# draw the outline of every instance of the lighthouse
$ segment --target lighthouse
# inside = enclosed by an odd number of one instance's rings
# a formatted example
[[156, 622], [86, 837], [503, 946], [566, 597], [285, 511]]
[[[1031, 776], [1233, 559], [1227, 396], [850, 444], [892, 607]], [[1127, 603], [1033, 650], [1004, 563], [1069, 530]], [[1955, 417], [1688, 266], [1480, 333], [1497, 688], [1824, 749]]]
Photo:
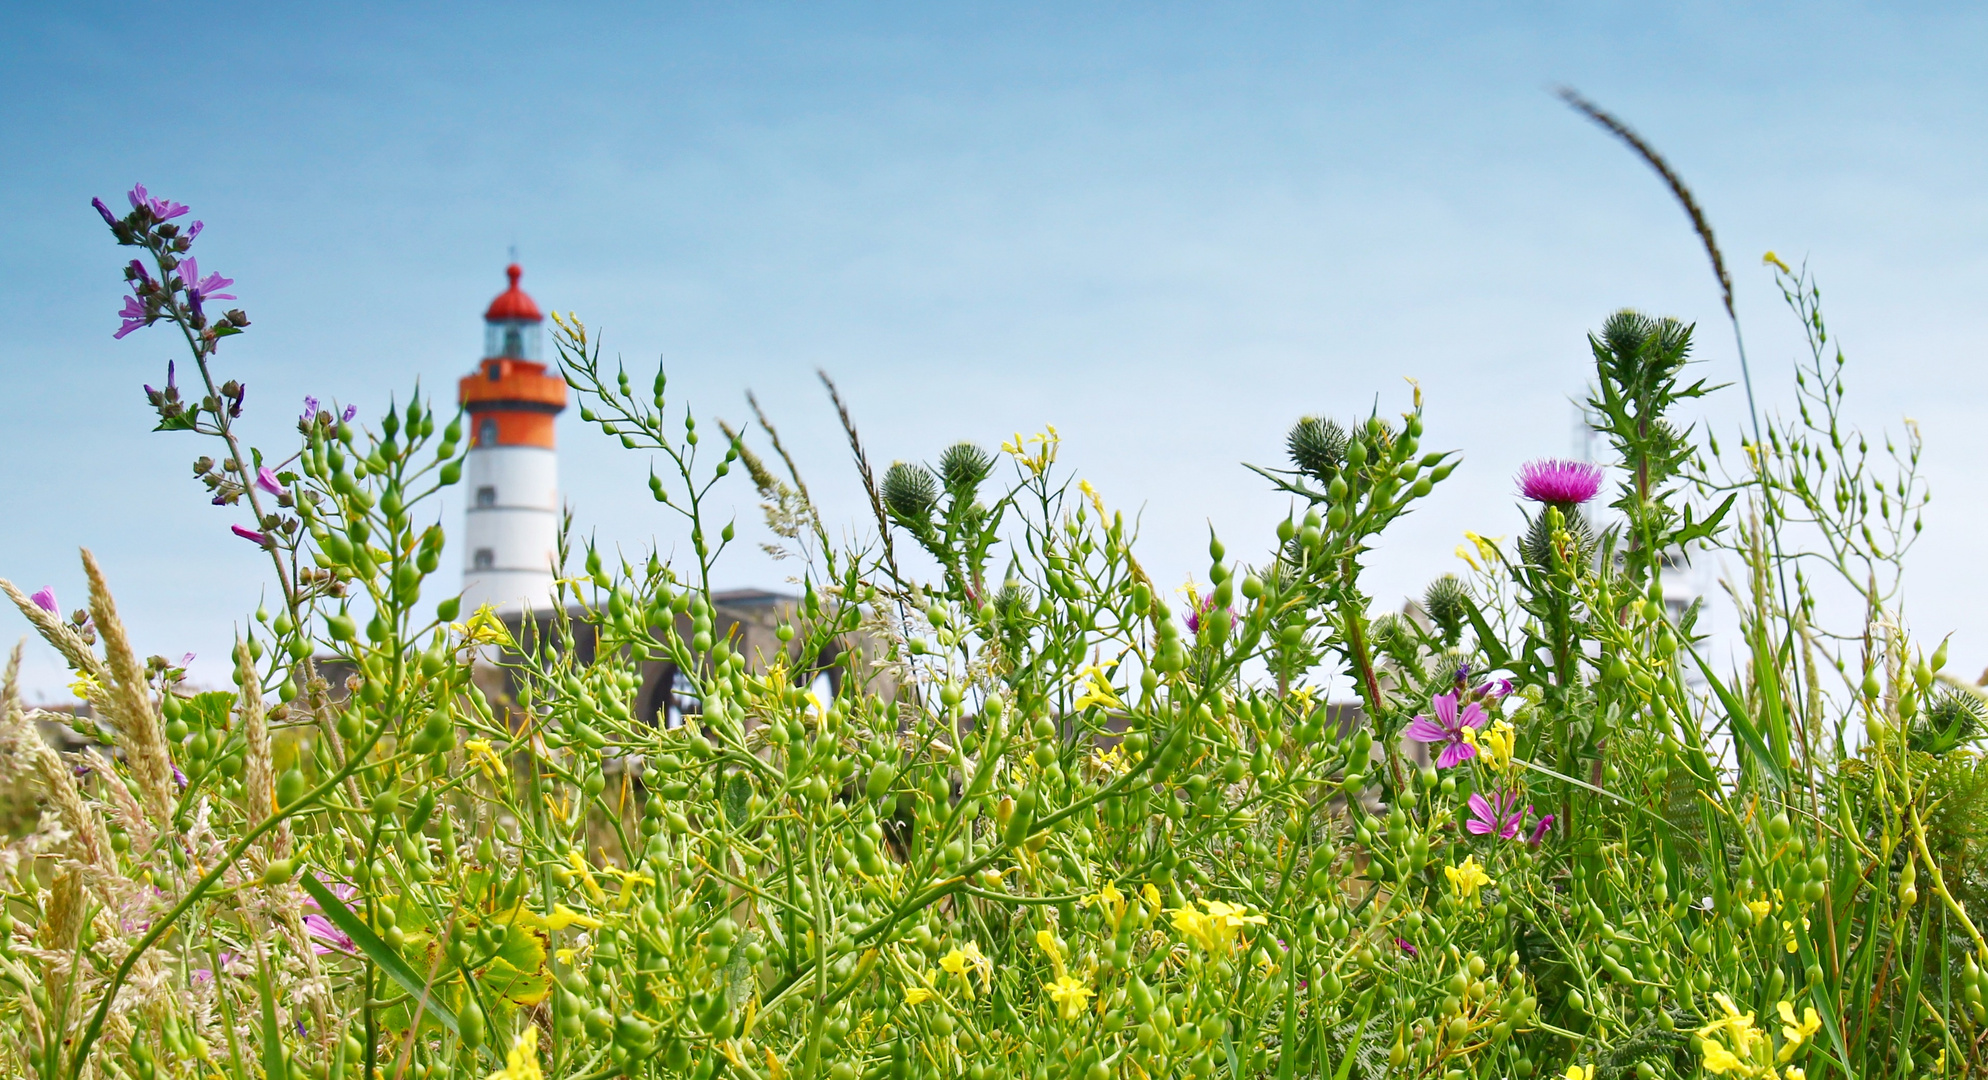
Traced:
[[527, 606], [543, 612], [552, 605], [559, 510], [554, 420], [566, 404], [566, 387], [561, 377], [547, 374], [542, 355], [542, 314], [533, 299], [519, 287], [522, 268], [515, 263], [507, 267], [509, 286], [486, 309], [484, 357], [475, 372], [459, 380], [459, 402], [469, 418], [472, 441], [467, 457], [463, 597], [464, 610], [473, 611], [486, 603], [503, 612], [516, 612]]

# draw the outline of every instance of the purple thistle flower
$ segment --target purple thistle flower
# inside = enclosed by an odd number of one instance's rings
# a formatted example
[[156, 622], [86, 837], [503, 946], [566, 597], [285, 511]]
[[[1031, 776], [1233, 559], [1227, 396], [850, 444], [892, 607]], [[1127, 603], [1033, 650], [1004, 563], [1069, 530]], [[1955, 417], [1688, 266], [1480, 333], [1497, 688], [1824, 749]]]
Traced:
[[[1548, 814], [1540, 820], [1534, 829], [1528, 841], [1529, 846], [1538, 847], [1551, 828], [1556, 819], [1556, 815]], [[1530, 803], [1527, 807], [1527, 813], [1531, 812], [1532, 808]]]
[[[1184, 624], [1190, 633], [1198, 633], [1207, 615], [1215, 610], [1213, 593], [1203, 598], [1184, 617]], [[1223, 613], [1229, 617], [1232, 626], [1234, 621], [1231, 609], [1223, 608]]]
[[314, 396], [306, 395], [304, 399], [304, 410], [301, 416], [302, 420], [307, 423], [314, 420], [320, 409], [320, 403]]
[[124, 300], [124, 307], [118, 314], [123, 321], [120, 327], [114, 334], [114, 339], [121, 339], [135, 330], [147, 326], [150, 321], [150, 316], [144, 303], [135, 296], [127, 296]]
[[59, 614], [59, 607], [52, 587], [46, 587], [34, 593], [30, 598], [35, 605], [44, 611], [52, 615]]
[[177, 203], [170, 200], [151, 197], [142, 184], [136, 184], [127, 195], [134, 209], [141, 208], [148, 209], [156, 220], [162, 222], [189, 212], [187, 205]]
[[1593, 499], [1600, 490], [1604, 474], [1600, 466], [1589, 463], [1560, 459], [1538, 459], [1522, 466], [1518, 479], [1521, 495], [1529, 500], [1558, 507], [1564, 511]]
[[1481, 793], [1473, 793], [1468, 801], [1473, 817], [1464, 824], [1469, 832], [1479, 835], [1489, 835], [1494, 833], [1503, 839], [1513, 839], [1519, 833], [1526, 811], [1516, 811], [1517, 793], [1495, 793], [1494, 799], [1487, 800]]
[[259, 545], [265, 544], [266, 536], [262, 533], [247, 529], [239, 525], [233, 525], [230, 530], [236, 535]]
[[1402, 937], [1396, 937], [1394, 940], [1398, 948], [1406, 955], [1412, 959], [1419, 958], [1419, 951], [1417, 947]]
[[348, 405], [342, 413], [341, 420], [348, 423], [353, 420], [357, 413], [356, 405]]
[[1464, 728], [1482, 728], [1488, 721], [1488, 716], [1477, 702], [1469, 702], [1459, 714], [1455, 692], [1432, 697], [1431, 704], [1437, 718], [1432, 720], [1422, 715], [1415, 716], [1405, 730], [1406, 736], [1418, 742], [1443, 744], [1436, 763], [1438, 768], [1450, 768], [1476, 755], [1476, 748], [1463, 738]]
[[101, 198], [93, 198], [90, 203], [97, 210], [108, 225], [114, 227], [119, 224], [119, 220], [108, 208]]
[[264, 466], [258, 469], [255, 484], [271, 495], [281, 495], [285, 493], [285, 489], [271, 468]]

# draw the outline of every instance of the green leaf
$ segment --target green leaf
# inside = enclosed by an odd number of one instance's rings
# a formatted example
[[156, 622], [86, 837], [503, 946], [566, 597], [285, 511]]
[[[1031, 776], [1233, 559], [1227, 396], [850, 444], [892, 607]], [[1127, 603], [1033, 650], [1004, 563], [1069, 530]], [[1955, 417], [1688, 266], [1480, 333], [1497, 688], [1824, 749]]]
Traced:
[[1689, 653], [1724, 708], [1728, 722], [1735, 735], [1765, 768], [1780, 787], [1785, 789], [1788, 785], [1787, 771], [1770, 751], [1766, 742], [1748, 714], [1743, 703], [1717, 678], [1687, 642], [1680, 645]]
[[239, 698], [236, 694], [219, 691], [199, 693], [182, 702], [183, 714], [190, 724], [197, 718], [204, 727], [219, 729], [226, 727], [232, 708]]
[[312, 874], [306, 872], [300, 879], [301, 886], [315, 900], [326, 917], [353, 940], [356, 946], [388, 976], [421, 1003], [425, 1012], [433, 1016], [452, 1034], [458, 1033], [457, 1021], [453, 1013], [432, 994], [428, 985], [408, 966], [403, 958], [375, 934], [365, 922], [354, 913]]
[[275, 1008], [275, 993], [272, 987], [265, 959], [258, 949], [257, 962], [257, 975], [262, 1017], [262, 1052], [265, 1077], [280, 1077], [286, 1074], [287, 1068], [283, 1055], [284, 1039], [278, 1023]]
[[732, 773], [725, 783], [723, 794], [723, 812], [728, 825], [735, 830], [743, 826], [747, 819], [752, 786], [750, 779], [742, 769]]

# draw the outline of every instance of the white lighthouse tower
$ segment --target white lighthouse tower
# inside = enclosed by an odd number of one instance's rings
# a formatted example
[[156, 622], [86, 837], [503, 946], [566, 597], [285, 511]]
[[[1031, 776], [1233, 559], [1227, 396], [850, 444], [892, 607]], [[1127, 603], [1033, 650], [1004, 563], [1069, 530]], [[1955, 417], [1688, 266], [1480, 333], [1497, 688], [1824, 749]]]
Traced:
[[509, 288], [487, 308], [484, 356], [476, 372], [459, 381], [459, 402], [471, 419], [472, 445], [467, 457], [463, 608], [472, 612], [485, 603], [507, 613], [527, 606], [543, 611], [552, 605], [559, 508], [553, 419], [567, 404], [564, 380], [547, 373], [542, 357], [542, 315], [537, 305], [519, 286], [521, 266], [508, 266]]

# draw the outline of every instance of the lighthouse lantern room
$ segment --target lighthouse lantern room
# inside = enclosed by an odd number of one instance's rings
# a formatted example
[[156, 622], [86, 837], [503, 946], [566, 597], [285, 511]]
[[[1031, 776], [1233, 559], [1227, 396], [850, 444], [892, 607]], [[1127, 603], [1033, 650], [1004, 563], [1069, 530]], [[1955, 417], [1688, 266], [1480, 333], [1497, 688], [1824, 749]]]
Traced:
[[534, 300], [519, 287], [522, 269], [514, 263], [507, 268], [509, 288], [492, 302], [485, 313], [484, 357], [476, 371], [459, 381], [459, 402], [469, 416], [472, 444], [467, 456], [463, 607], [466, 612], [488, 604], [501, 611], [546, 610], [552, 603], [559, 509], [554, 419], [567, 403], [564, 380], [547, 372], [542, 357], [542, 315]]

